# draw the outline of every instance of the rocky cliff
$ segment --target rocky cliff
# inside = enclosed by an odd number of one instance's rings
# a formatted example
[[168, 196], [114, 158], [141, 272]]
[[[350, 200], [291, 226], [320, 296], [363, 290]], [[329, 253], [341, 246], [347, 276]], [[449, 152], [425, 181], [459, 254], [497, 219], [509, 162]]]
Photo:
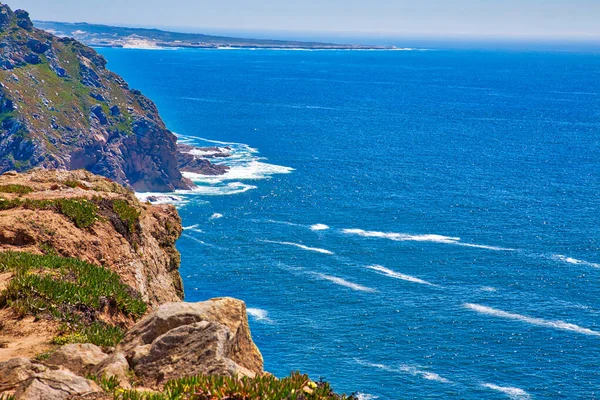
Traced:
[[[11, 170], [24, 171], [36, 166], [48, 168], [85, 169], [140, 191], [170, 191], [194, 186], [180, 172], [179, 162], [193, 163], [193, 157], [178, 155], [176, 138], [164, 125], [153, 102], [136, 90], [132, 90], [122, 78], [106, 69], [106, 60], [94, 50], [70, 38], [60, 38], [34, 27], [27, 12], [20, 10], [13, 12], [7, 5], [0, 4], [0, 173]], [[195, 166], [195, 173], [206, 169], [210, 174], [217, 172], [207, 160]]]

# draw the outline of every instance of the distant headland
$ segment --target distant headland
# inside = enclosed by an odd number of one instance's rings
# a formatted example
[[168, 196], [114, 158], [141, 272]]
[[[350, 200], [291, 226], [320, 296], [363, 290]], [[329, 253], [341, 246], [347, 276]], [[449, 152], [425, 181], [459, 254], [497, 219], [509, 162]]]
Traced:
[[318, 50], [395, 50], [394, 46], [385, 46], [312, 42], [239, 38], [233, 37], [205, 35], [206, 34], [173, 32], [156, 29], [121, 27], [83, 23], [71, 23], [48, 21], [34, 21], [36, 27], [50, 32], [58, 36], [72, 37], [89, 46], [102, 47], [149, 48], [204, 48], [208, 49], [221, 48], [254, 49], [295, 49]]

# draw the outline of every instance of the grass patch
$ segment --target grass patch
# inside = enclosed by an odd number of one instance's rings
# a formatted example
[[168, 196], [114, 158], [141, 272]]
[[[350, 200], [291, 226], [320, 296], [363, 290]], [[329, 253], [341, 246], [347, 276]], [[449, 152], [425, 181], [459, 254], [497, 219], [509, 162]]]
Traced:
[[19, 208], [23, 208], [31, 210], [53, 210], [62, 214], [69, 218], [78, 228], [89, 228], [97, 221], [101, 219], [98, 213], [98, 206], [89, 200], [83, 199], [65, 199], [49, 200], [19, 199], [6, 199], [0, 197], [0, 211]]
[[20, 252], [2, 252], [0, 256], [0, 270], [14, 270], [15, 275], [4, 292], [0, 296], [0, 305], [16, 305], [25, 309], [27, 313], [35, 315], [47, 311], [56, 316], [60, 315], [62, 309], [66, 306], [86, 307], [95, 310], [99, 310], [106, 304], [127, 316], [138, 318], [146, 312], [147, 306], [138, 296], [133, 295], [130, 287], [122, 283], [118, 275], [102, 267], [96, 266], [74, 258], [66, 258], [50, 255], [37, 255]]
[[16, 184], [11, 184], [7, 185], [0, 185], [0, 193], [12, 193], [21, 195], [28, 194], [34, 191], [34, 189], [28, 186]]
[[65, 185], [72, 188], [77, 188], [81, 186], [79, 182], [77, 181], [72, 180], [68, 180], [64, 182]]
[[132, 206], [125, 200], [119, 199], [113, 200], [113, 210], [118, 216], [128, 227], [129, 233], [134, 233], [140, 216], [140, 212], [136, 208]]
[[304, 400], [358, 400], [354, 394], [349, 396], [335, 394], [329, 384], [323, 381], [317, 382], [310, 381], [309, 376], [294, 372], [289, 377], [278, 379], [272, 376], [262, 376], [254, 378], [238, 378], [218, 376], [206, 376], [202, 375], [173, 380], [166, 383], [161, 393], [144, 393], [132, 390], [126, 391], [117, 389], [114, 393], [114, 399], [119, 400], [174, 400], [185, 399], [208, 400], [246, 400], [269, 399]]

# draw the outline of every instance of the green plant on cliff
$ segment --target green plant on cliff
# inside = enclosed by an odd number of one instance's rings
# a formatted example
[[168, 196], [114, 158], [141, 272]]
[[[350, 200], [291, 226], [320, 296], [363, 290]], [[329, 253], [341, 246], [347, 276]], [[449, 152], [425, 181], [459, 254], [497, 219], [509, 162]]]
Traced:
[[289, 400], [353, 400], [358, 399], [353, 395], [348, 396], [335, 394], [329, 384], [325, 382], [312, 382], [307, 375], [294, 372], [289, 377], [278, 379], [270, 375], [252, 378], [244, 377], [206, 376], [202, 375], [183, 378], [170, 381], [165, 384], [162, 393], [141, 393], [137, 391], [115, 390], [114, 395], [114, 400], [228, 400], [284, 399]]
[[54, 210], [66, 216], [79, 228], [89, 228], [97, 221], [101, 219], [98, 213], [98, 207], [91, 201], [84, 199], [57, 199], [53, 200], [19, 199], [8, 199], [0, 197], [0, 211], [5, 210], [21, 208], [32, 210]]
[[126, 200], [121, 199], [117, 199], [113, 201], [113, 210], [118, 216], [127, 226], [130, 233], [134, 233], [136, 229], [136, 225], [138, 221], [140, 216], [140, 212], [134, 207], [129, 204]]
[[105, 311], [112, 313], [117, 312], [129, 318], [138, 319], [147, 311], [147, 305], [130, 287], [122, 283], [118, 275], [102, 267], [96, 266], [74, 258], [67, 258], [51, 255], [38, 255], [21, 252], [1, 252], [0, 257], [0, 272], [11, 271], [15, 274], [5, 290], [0, 293], [0, 307], [10, 307], [20, 316], [32, 315], [37, 317], [46, 315], [63, 322], [59, 336], [55, 340], [55, 344], [82, 342], [88, 342], [105, 347], [113, 346], [123, 338], [123, 328], [98, 320], [99, 314]]
[[0, 193], [11, 193], [23, 195], [23, 194], [27, 194], [33, 192], [33, 188], [32, 188], [28, 186], [17, 184], [11, 184], [7, 185], [0, 185]]

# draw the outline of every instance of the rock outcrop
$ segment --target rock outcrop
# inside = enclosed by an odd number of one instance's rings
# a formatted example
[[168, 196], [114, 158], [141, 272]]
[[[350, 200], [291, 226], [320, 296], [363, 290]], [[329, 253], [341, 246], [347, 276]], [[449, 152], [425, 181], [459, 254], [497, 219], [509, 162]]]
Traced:
[[67, 370], [51, 370], [33, 375], [18, 387], [14, 395], [15, 399], [22, 400], [63, 400], [77, 396], [83, 396], [95, 393], [100, 393], [103, 391], [96, 383], [85, 378], [74, 374]]
[[126, 335], [116, 350], [124, 353], [134, 372], [147, 386], [156, 386], [170, 379], [188, 375], [206, 374], [210, 375], [247, 376], [252, 377], [263, 372], [263, 359], [251, 337], [247, 319], [246, 308], [242, 301], [230, 298], [220, 298], [198, 303], [168, 303], [161, 306], [152, 313], [137, 323]]
[[[125, 283], [141, 294], [142, 298], [152, 306], [183, 299], [183, 289], [179, 270], [180, 256], [174, 244], [182, 232], [180, 219], [174, 207], [169, 205], [152, 205], [140, 203], [130, 191], [115, 183], [85, 171], [53, 171], [35, 169], [24, 174], [8, 173], [0, 176], [0, 251], [25, 251], [39, 254], [50, 251], [64, 257], [74, 257], [93, 264], [103, 266], [117, 273]], [[80, 228], [68, 217], [54, 208], [38, 209], [26, 205], [26, 201], [48, 201], [61, 199], [86, 199], [97, 211], [99, 220], [89, 227]], [[115, 204], [125, 205], [138, 219], [124, 222], [115, 210]], [[32, 192], [26, 193], [1, 193], [2, 189], [18, 184]], [[4, 209], [1, 204], [17, 199], [24, 203], [21, 207]]]
[[[193, 184], [181, 175], [175, 136], [165, 126], [154, 103], [136, 90], [132, 90], [122, 78], [106, 69], [106, 60], [94, 50], [70, 38], [59, 38], [47, 32], [34, 28], [27, 13], [21, 10], [14, 12], [7, 6], [0, 3], [0, 173], [11, 170], [24, 171], [36, 167], [88, 170], [140, 191], [168, 191], [191, 188]], [[223, 169], [212, 168], [210, 162], [204, 161], [186, 167], [200, 174], [208, 170], [211, 174]]]

